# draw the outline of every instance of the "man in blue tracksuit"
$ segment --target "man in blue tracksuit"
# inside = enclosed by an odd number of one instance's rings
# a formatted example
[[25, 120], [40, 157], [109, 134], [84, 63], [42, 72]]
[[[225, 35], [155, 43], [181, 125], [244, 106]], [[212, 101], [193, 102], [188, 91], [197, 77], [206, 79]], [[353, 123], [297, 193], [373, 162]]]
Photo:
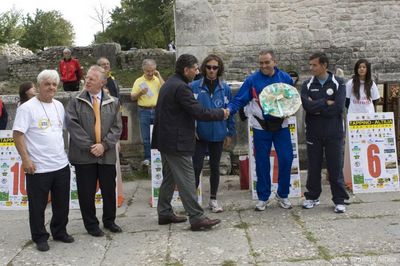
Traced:
[[273, 51], [260, 51], [259, 58], [260, 70], [247, 77], [236, 96], [228, 105], [231, 115], [249, 103], [247, 110], [249, 117], [249, 122], [253, 129], [253, 133], [255, 152], [257, 180], [257, 184], [256, 188], [259, 201], [256, 206], [255, 211], [262, 211], [266, 208], [271, 192], [270, 159], [270, 151], [273, 142], [278, 158], [279, 167], [278, 186], [276, 198], [282, 208], [289, 209], [293, 207], [288, 198], [290, 183], [290, 175], [293, 158], [293, 152], [291, 143], [290, 132], [288, 128], [288, 119], [282, 119], [263, 114], [261, 107], [258, 102], [258, 96], [265, 87], [274, 83], [285, 83], [291, 85], [293, 84], [291, 77], [285, 72], [276, 67], [277, 63]]
[[[200, 176], [203, 166], [204, 158], [208, 150], [210, 169], [210, 196], [209, 209], [215, 213], [220, 213], [224, 209], [217, 203], [217, 194], [220, 176], [219, 170], [220, 160], [225, 141], [227, 147], [231, 143], [232, 137], [235, 133], [235, 126], [233, 116], [230, 116], [228, 120], [218, 121], [196, 121], [196, 133], [197, 135], [195, 153], [193, 157], [193, 164], [196, 182], [196, 188], [199, 186]], [[224, 69], [224, 65], [222, 60], [218, 55], [210, 54], [203, 61], [201, 68], [201, 72], [205, 77], [192, 82], [190, 86], [197, 101], [206, 108], [225, 108], [232, 97], [230, 88], [226, 82], [221, 79]]]
[[321, 186], [321, 168], [324, 150], [326, 160], [333, 201], [335, 205], [335, 213], [343, 213], [346, 209], [343, 201], [349, 197], [345, 189], [342, 171], [343, 127], [343, 120], [342, 115], [345, 101], [346, 89], [343, 80], [335, 76], [327, 70], [329, 65], [329, 60], [325, 53], [314, 53], [309, 60], [310, 70], [314, 76], [304, 82], [301, 89], [301, 96], [303, 107], [306, 112], [306, 132], [308, 163], [308, 173], [306, 187], [308, 191], [304, 193], [306, 199], [303, 203], [303, 208], [309, 209], [319, 205], [319, 197], [322, 191]]

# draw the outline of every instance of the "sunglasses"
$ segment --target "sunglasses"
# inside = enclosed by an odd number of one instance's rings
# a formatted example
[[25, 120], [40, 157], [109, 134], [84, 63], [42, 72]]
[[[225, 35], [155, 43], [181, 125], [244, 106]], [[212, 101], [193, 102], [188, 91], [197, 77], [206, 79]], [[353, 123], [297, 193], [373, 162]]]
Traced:
[[210, 69], [214, 70], [218, 70], [219, 68], [219, 66], [214, 66], [206, 65], [206, 67], [208, 70], [212, 70]]

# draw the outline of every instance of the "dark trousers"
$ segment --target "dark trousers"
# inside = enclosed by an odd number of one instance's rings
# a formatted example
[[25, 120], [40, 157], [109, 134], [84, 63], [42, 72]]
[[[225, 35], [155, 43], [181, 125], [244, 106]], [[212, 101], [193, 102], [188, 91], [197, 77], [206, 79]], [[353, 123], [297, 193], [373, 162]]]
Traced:
[[68, 82], [63, 82], [63, 87], [64, 91], [79, 91], [79, 81], [72, 81]]
[[332, 201], [336, 204], [343, 204], [345, 199], [349, 198], [345, 188], [342, 170], [343, 142], [343, 138], [314, 138], [312, 139], [308, 138], [307, 141], [308, 169], [308, 174], [306, 186], [308, 191], [303, 194], [308, 199], [314, 200], [319, 198], [322, 191], [321, 182], [321, 177], [322, 163], [324, 152], [326, 160], [332, 196]]
[[35, 243], [44, 242], [48, 240], [50, 234], [46, 231], [45, 224], [45, 211], [48, 201], [49, 192], [51, 192], [52, 218], [50, 224], [50, 228], [53, 238], [58, 238], [62, 237], [67, 233], [66, 228], [68, 221], [69, 208], [70, 190], [70, 169], [68, 164], [67, 166], [59, 170], [46, 173], [26, 174], [26, 181], [29, 206], [29, 221], [32, 239]]
[[99, 181], [103, 202], [103, 215], [102, 220], [104, 225], [107, 226], [115, 222], [116, 214], [116, 168], [114, 164], [110, 165], [104, 165], [95, 163], [97, 164], [75, 164], [78, 195], [81, 213], [86, 230], [91, 231], [95, 229], [99, 226], [99, 222], [96, 216], [95, 199], [97, 181]]
[[160, 187], [158, 204], [157, 209], [159, 218], [168, 218], [174, 215], [171, 202], [176, 185], [185, 210], [189, 216], [189, 222], [192, 224], [198, 222], [204, 218], [204, 211], [198, 203], [196, 193], [192, 157], [190, 156], [184, 156], [161, 153], [163, 179]]
[[221, 156], [223, 148], [223, 141], [219, 142], [212, 142], [200, 140], [197, 140], [196, 143], [195, 153], [193, 157], [193, 163], [196, 185], [196, 189], [199, 185], [200, 181], [200, 174], [203, 168], [204, 160], [205, 156], [209, 151], [210, 178], [210, 197], [216, 198], [219, 185], [220, 178], [220, 174], [219, 169]]

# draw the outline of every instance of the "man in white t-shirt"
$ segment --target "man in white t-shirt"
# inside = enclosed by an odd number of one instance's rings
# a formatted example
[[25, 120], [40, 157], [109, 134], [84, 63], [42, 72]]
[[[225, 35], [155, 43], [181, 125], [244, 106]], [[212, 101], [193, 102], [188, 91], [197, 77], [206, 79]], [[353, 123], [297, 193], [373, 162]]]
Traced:
[[45, 251], [49, 250], [48, 239], [50, 234], [46, 231], [45, 224], [45, 210], [47, 205], [49, 192], [51, 192], [51, 198], [53, 215], [50, 224], [50, 229], [54, 240], [66, 243], [70, 243], [74, 242], [74, 238], [67, 233], [66, 226], [68, 222], [70, 191], [70, 171], [68, 159], [64, 149], [63, 131], [65, 118], [65, 112], [62, 103], [54, 99], [60, 79], [56, 70], [43, 70], [37, 77], [39, 92], [37, 96], [32, 98], [18, 108], [13, 127], [13, 135], [17, 149], [22, 159], [22, 165], [26, 175], [26, 182], [29, 206], [29, 220], [32, 239], [36, 244], [38, 251]]

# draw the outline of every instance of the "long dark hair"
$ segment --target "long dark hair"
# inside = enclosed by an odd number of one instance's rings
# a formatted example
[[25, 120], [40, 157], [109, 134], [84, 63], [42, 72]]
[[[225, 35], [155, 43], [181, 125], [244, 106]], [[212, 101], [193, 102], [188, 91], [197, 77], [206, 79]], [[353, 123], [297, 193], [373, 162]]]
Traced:
[[19, 87], [19, 91], [20, 103], [21, 104], [29, 100], [28, 96], [27, 96], [26, 92], [33, 87], [34, 87], [34, 83], [30, 81], [22, 83]]
[[218, 66], [219, 66], [217, 74], [217, 77], [219, 77], [223, 75], [224, 69], [224, 65], [222, 59], [218, 56], [214, 54], [211, 54], [207, 56], [203, 61], [200, 69], [202, 74], [205, 75], [206, 75], [206, 66], [209, 61], [214, 60], [218, 62]]
[[353, 93], [358, 101], [360, 98], [360, 77], [358, 73], [358, 68], [363, 62], [366, 66], [367, 70], [365, 78], [364, 88], [367, 99], [371, 100], [371, 89], [373, 82], [371, 76], [371, 64], [365, 59], [359, 59], [356, 63], [354, 67], [354, 74], [352, 78], [353, 82]]

